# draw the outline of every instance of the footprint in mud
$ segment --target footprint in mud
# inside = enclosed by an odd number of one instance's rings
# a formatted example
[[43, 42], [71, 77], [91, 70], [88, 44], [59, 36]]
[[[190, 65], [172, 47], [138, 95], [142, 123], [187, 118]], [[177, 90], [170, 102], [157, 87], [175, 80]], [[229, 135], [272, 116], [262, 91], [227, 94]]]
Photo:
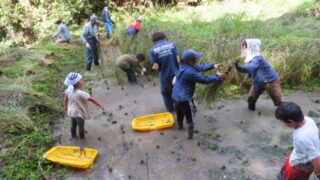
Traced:
[[118, 108], [120, 110], [124, 109], [125, 108], [121, 105], [119, 105]]
[[263, 130], [263, 131], [252, 133], [254, 134], [249, 134], [247, 135], [247, 139], [248, 141], [246, 142], [250, 142], [250, 145], [257, 146], [264, 146], [270, 143], [272, 139], [272, 134], [267, 132], [268, 131]]
[[228, 162], [231, 164], [236, 164], [240, 165], [245, 166], [249, 165], [249, 157], [248, 155], [237, 148], [235, 147], [222, 147], [219, 151], [218, 153], [221, 155], [227, 155], [225, 154], [233, 155], [233, 158]]
[[248, 131], [250, 127], [250, 123], [248, 122], [241, 121], [237, 123], [236, 122], [235, 126], [241, 129], [244, 133], [248, 133]]
[[212, 180], [219, 179], [219, 180], [226, 179], [247, 180], [259, 180], [263, 179], [263, 178], [252, 173], [252, 172], [247, 171], [246, 172], [244, 168], [241, 168], [240, 171], [238, 169], [230, 170], [226, 167], [224, 168], [226, 169], [219, 168], [209, 169], [209, 179], [214, 179]]
[[[290, 137], [284, 134], [280, 136], [280, 145], [282, 146], [276, 145], [272, 145], [271, 142], [271, 134], [265, 131], [260, 132], [252, 134], [247, 138], [247, 142], [251, 142], [250, 143], [247, 147], [246, 151], [250, 153], [252, 157], [256, 157], [257, 159], [261, 159], [263, 160], [271, 166], [274, 166], [274, 161], [277, 161], [282, 162], [286, 154], [290, 153], [290, 147], [288, 143], [287, 142], [290, 138]], [[288, 146], [285, 146], [286, 142]]]
[[201, 148], [203, 150], [217, 151], [219, 148], [218, 142], [219, 143], [221, 143], [222, 142], [220, 138], [221, 136], [218, 134], [214, 135], [210, 133], [204, 133], [199, 135], [199, 141], [197, 142], [197, 146]]
[[215, 117], [208, 116], [207, 118], [207, 122], [211, 123], [216, 122], [217, 122], [217, 119], [213, 118]]

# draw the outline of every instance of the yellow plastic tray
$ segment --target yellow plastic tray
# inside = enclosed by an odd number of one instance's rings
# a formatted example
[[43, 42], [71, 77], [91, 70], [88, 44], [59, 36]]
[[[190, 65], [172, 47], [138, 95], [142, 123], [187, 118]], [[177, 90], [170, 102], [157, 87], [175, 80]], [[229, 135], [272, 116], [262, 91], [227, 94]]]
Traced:
[[167, 128], [171, 128], [172, 127], [174, 123], [174, 119], [172, 114], [168, 112], [163, 112], [165, 113], [153, 114], [147, 115], [139, 117], [133, 119], [131, 125], [132, 123], [132, 128], [139, 131], [147, 131], [161, 129]]
[[86, 148], [81, 149], [80, 147], [74, 146], [57, 146], [52, 148], [44, 154], [43, 155], [44, 158], [50, 161], [63, 165], [77, 168], [86, 169], [90, 167], [93, 163], [96, 158], [98, 151], [94, 149]]

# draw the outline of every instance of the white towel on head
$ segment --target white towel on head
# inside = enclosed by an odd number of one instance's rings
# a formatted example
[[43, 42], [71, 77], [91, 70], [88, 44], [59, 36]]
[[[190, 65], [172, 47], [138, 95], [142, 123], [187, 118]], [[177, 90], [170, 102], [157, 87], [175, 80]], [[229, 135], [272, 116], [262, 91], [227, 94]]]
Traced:
[[72, 72], [70, 72], [66, 78], [64, 82], [65, 85], [68, 86], [72, 86], [79, 82], [82, 78], [81, 74]]
[[255, 56], [259, 56], [260, 54], [261, 40], [259, 39], [247, 39], [245, 40], [247, 43], [247, 55], [244, 61], [245, 63], [249, 63]]

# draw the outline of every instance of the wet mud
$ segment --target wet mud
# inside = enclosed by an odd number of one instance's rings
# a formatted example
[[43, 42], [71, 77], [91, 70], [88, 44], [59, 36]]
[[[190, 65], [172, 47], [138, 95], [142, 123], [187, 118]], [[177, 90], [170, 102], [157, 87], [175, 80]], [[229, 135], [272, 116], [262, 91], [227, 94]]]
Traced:
[[[94, 106], [90, 104], [92, 118], [85, 122], [86, 136], [84, 140], [77, 139], [69, 140], [70, 119], [66, 117], [59, 120], [59, 126], [54, 133], [58, 140], [56, 144], [65, 145], [73, 145], [98, 149], [99, 154], [92, 168], [85, 170], [73, 170], [67, 175], [67, 179], [72, 179], [148, 180], [192, 180], [249, 179], [253, 180], [268, 179], [273, 179], [279, 171], [282, 164], [291, 151], [292, 147], [291, 131], [274, 118], [274, 107], [271, 100], [264, 95], [259, 100], [256, 107], [256, 111], [248, 111], [245, 96], [234, 100], [219, 101], [210, 105], [204, 105], [198, 104], [195, 123], [195, 132], [193, 140], [187, 140], [186, 131], [175, 128], [146, 132], [136, 132], [131, 127], [131, 120], [135, 117], [148, 114], [165, 112], [159, 85], [159, 81], [157, 78], [147, 81], [145, 77], [139, 77], [142, 86], [134, 86], [124, 81], [122, 85], [118, 85], [114, 77], [101, 76], [101, 71], [108, 71], [105, 69], [94, 71], [87, 76], [101, 77], [86, 83], [92, 87], [93, 95], [99, 99], [107, 109], [108, 113], [104, 114]], [[320, 105], [316, 100], [320, 99], [320, 94], [296, 92], [285, 95], [285, 100], [299, 103], [306, 115], [310, 111], [318, 112]], [[319, 123], [319, 118], [315, 117], [316, 122]], [[115, 58], [116, 54], [110, 58]]]

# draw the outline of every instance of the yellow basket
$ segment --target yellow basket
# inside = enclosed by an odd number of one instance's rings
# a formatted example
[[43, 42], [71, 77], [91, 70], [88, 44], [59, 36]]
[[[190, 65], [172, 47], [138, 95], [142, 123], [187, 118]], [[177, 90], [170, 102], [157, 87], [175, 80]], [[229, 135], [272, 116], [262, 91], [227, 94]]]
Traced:
[[172, 127], [174, 123], [174, 119], [172, 114], [168, 112], [163, 112], [165, 113], [153, 114], [147, 115], [139, 117], [133, 119], [131, 125], [132, 123], [132, 128], [139, 131], [146, 131], [162, 129], [166, 128], [170, 128]]
[[93, 163], [96, 158], [98, 151], [94, 149], [86, 148], [81, 149], [80, 147], [74, 146], [57, 146], [52, 148], [44, 154], [43, 155], [44, 158], [50, 161], [63, 165], [77, 168], [86, 169], [90, 167]]

